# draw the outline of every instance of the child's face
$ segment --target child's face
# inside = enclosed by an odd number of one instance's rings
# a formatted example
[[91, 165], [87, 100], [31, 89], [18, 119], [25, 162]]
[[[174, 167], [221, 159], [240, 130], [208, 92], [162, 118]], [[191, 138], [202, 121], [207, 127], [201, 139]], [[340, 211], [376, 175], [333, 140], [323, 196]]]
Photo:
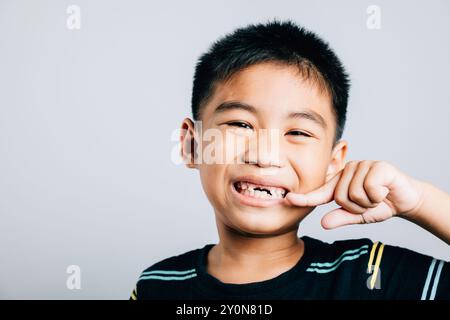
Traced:
[[[227, 82], [218, 85], [212, 97], [202, 111], [202, 133], [215, 128], [227, 138], [216, 144], [227, 160], [220, 163], [204, 163], [187, 165], [199, 169], [203, 187], [208, 198], [215, 210], [217, 222], [244, 234], [274, 235], [293, 230], [298, 224], [313, 208], [302, 208], [289, 206], [283, 196], [288, 191], [302, 193], [310, 191], [320, 186], [342, 168], [346, 151], [346, 141], [341, 141], [333, 148], [334, 137], [336, 126], [330, 98], [325, 92], [321, 92], [313, 82], [302, 79], [296, 68], [267, 63], [252, 66], [237, 73]], [[193, 123], [188, 119], [184, 119], [183, 128], [189, 132], [182, 136], [183, 153], [186, 154], [186, 147], [193, 136], [199, 141], [198, 133], [193, 133]], [[271, 150], [269, 143], [271, 138], [278, 143], [276, 150]], [[236, 151], [237, 140], [245, 142], [245, 147]], [[211, 147], [210, 142], [203, 141], [202, 152]], [[260, 129], [267, 129], [264, 135]]]

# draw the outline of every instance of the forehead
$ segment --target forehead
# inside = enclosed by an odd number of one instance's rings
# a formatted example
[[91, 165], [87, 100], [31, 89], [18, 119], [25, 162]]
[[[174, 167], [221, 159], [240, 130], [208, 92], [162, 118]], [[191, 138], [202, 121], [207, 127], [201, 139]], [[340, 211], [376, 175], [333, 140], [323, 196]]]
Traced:
[[335, 128], [331, 99], [328, 93], [324, 90], [313, 80], [305, 79], [296, 67], [290, 66], [279, 65], [272, 63], [264, 63], [251, 66], [238, 72], [231, 77], [228, 81], [217, 84], [214, 94], [206, 106], [203, 113], [205, 118], [212, 116], [216, 107], [222, 103], [228, 101], [239, 101], [254, 106], [262, 117], [266, 116], [272, 118], [281, 117], [290, 112], [307, 109], [313, 110], [321, 115], [327, 123], [328, 128]]

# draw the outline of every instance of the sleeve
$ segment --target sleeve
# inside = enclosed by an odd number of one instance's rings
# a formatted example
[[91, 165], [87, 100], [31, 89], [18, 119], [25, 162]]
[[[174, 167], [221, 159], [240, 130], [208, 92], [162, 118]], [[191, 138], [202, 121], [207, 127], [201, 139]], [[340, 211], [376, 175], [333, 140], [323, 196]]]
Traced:
[[432, 300], [450, 300], [450, 262], [442, 260], [407, 249], [393, 246], [386, 245], [384, 249], [384, 254], [381, 260], [380, 266], [381, 288], [386, 298], [397, 299]]
[[430, 258], [430, 260], [426, 278], [421, 280], [424, 283], [421, 295], [421, 300], [450, 300], [450, 262], [448, 262], [434, 258]]

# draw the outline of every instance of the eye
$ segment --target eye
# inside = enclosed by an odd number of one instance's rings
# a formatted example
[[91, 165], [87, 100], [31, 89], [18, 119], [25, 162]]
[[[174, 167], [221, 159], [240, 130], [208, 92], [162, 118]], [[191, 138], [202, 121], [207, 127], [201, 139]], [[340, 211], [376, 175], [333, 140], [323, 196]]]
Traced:
[[234, 121], [232, 122], [228, 122], [227, 125], [228, 125], [240, 128], [247, 129], [252, 129], [252, 127], [248, 124], [244, 122], [238, 121]]
[[294, 130], [287, 133], [289, 135], [296, 136], [301, 136], [310, 137], [312, 136], [302, 131]]

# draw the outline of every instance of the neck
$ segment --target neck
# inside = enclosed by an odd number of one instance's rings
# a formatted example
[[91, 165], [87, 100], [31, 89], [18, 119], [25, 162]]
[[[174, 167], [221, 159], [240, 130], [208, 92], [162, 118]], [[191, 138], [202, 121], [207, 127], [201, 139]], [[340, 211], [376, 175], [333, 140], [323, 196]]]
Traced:
[[210, 251], [208, 255], [208, 272], [223, 282], [232, 283], [244, 283], [268, 280], [292, 268], [302, 257], [304, 250], [303, 241], [297, 237], [297, 228], [282, 234], [268, 236], [248, 235], [239, 233], [219, 222], [217, 223], [220, 241]]

